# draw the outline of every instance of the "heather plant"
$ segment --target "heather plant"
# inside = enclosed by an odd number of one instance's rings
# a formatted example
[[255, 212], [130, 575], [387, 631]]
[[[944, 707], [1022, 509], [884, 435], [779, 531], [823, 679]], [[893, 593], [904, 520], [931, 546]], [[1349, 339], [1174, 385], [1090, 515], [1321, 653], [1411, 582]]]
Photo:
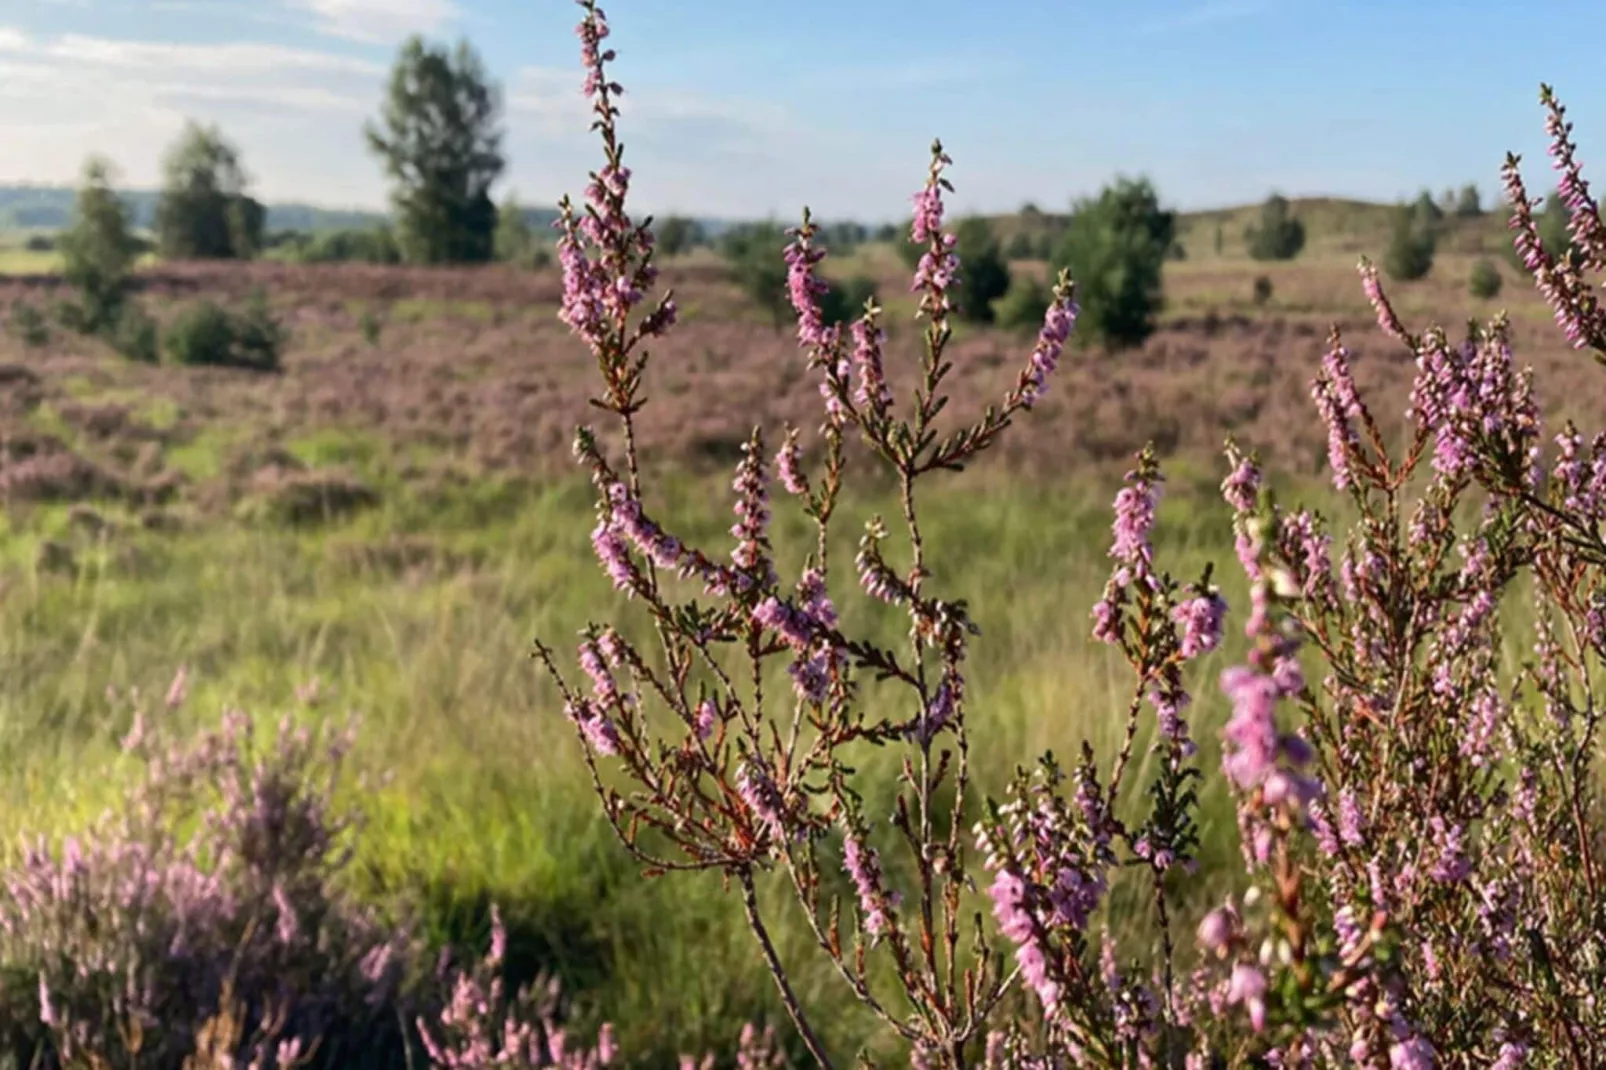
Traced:
[[[414, 950], [410, 934], [358, 904], [341, 890], [355, 829], [332, 799], [350, 744], [350, 732], [314, 734], [285, 720], [273, 741], [258, 741], [250, 718], [230, 712], [221, 727], [183, 745], [165, 745], [143, 710], [138, 708], [124, 749], [146, 762], [147, 775], [83, 837], [34, 845], [7, 874], [0, 897], [0, 961], [7, 976], [30, 981], [4, 989], [6, 1019], [23, 1035], [6, 1038], [51, 1066], [179, 1066], [198, 1038], [217, 1044], [223, 1026], [236, 1025], [233, 1059], [288, 1069], [317, 1048], [324, 1061], [399, 1054], [395, 1017]], [[170, 716], [185, 700], [182, 672], [165, 699]]]
[[[1606, 651], [1606, 440], [1563, 425], [1547, 457], [1531, 373], [1518, 368], [1500, 318], [1453, 344], [1439, 328], [1408, 332], [1365, 260], [1360, 280], [1384, 331], [1417, 365], [1404, 438], [1390, 442], [1355, 385], [1345, 340], [1334, 330], [1310, 393], [1329, 434], [1329, 475], [1356, 518], [1343, 527], [1274, 499], [1257, 459], [1229, 441], [1223, 493], [1251, 594], [1241, 626], [1250, 652], [1218, 680], [1231, 705], [1218, 773], [1235, 800], [1244, 885], [1183, 938], [1175, 907], [1196, 864], [1201, 763], [1188, 719], [1194, 661], [1220, 644], [1228, 611], [1210, 572], [1177, 579], [1155, 558], [1153, 536], [1163, 479], [1153, 450], [1143, 450], [1115, 500], [1108, 581], [1090, 630], [1132, 670], [1121, 746], [1106, 758], [1087, 745], [1068, 764], [1049, 754], [1016, 776], [1002, 799], [978, 800], [971, 776], [965, 663], [978, 631], [963, 601], [942, 591], [921, 526], [922, 488], [986, 451], [1040, 400], [1080, 311], [1069, 275], [1061, 273], [1027, 364], [999, 402], [968, 418], [951, 414], [943, 388], [960, 261], [943, 219], [949, 159], [937, 143], [910, 233], [923, 250], [913, 278], [926, 342], [909, 393], [894, 396], [883, 356], [883, 311], [872, 305], [845, 330], [822, 319], [819, 234], [806, 209], [785, 254], [799, 346], [818, 378], [825, 418], [811, 450], [789, 429], [773, 459], [756, 428], [735, 471], [732, 549], [696, 548], [654, 519], [635, 433], [653, 346], [676, 322], [673, 294], [647, 302], [655, 277], [649, 231], [631, 220], [606, 22], [594, 0], [583, 0], [582, 57], [605, 160], [588, 185], [586, 208], [562, 204], [563, 320], [593, 351], [602, 381], [595, 405], [619, 420], [614, 435], [581, 428], [574, 447], [598, 491], [593, 546], [607, 577], [652, 623], [650, 648], [603, 624], [581, 633], [575, 681], [549, 645], [536, 646], [576, 731], [607, 821], [649, 874], [715, 869], [737, 891], [752, 934], [802, 1042], [819, 1066], [836, 1066], [778, 952], [757, 888], [773, 871], [846, 988], [906, 1044], [917, 1067], [1384, 1066], [1596, 1066], [1606, 1059], [1606, 925], [1597, 859], [1604, 844], [1595, 792], [1594, 662]], [[1505, 171], [1517, 247], [1574, 345], [1606, 360], [1606, 319], [1583, 272], [1606, 269], [1606, 230], [1574, 160], [1569, 127], [1546, 89], [1553, 148], [1579, 258], [1556, 260], [1542, 245], [1514, 157]], [[883, 647], [844, 630], [828, 535], [847, 478], [850, 435], [898, 487], [900, 538], [881, 517], [867, 523], [853, 567], [864, 596], [908, 615], [908, 647]], [[805, 562], [777, 561], [769, 538], [771, 470], [820, 534]], [[1118, 880], [1147, 886], [1153, 944], [1119, 951], [1099, 912]], [[1533, 660], [1513, 667], [1500, 661], [1503, 610], [1518, 596], [1538, 603]], [[865, 795], [858, 770], [872, 748], [890, 751], [900, 775], [891, 797]], [[983, 925], [971, 890], [985, 880], [995, 925]]]

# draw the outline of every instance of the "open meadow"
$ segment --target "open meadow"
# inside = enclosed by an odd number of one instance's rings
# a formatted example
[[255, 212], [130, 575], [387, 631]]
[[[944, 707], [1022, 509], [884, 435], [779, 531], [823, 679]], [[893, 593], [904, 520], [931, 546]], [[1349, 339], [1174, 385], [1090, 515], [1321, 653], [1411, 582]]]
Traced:
[[[230, 707], [262, 720], [360, 721], [352, 799], [366, 814], [355, 867], [359, 895], [417, 917], [431, 942], [481, 944], [493, 901], [509, 924], [515, 977], [555, 971], [583, 1024], [612, 1019], [623, 1047], [650, 1066], [727, 1041], [746, 1020], [785, 1021], [732, 894], [714, 873], [643, 881], [601, 816], [562, 701], [529, 657], [536, 636], [565, 649], [588, 618], [641, 631], [592, 558], [593, 493], [569, 448], [597, 386], [592, 358], [556, 319], [562, 283], [555, 270], [258, 264], [146, 265], [135, 292], [159, 321], [201, 297], [237, 302], [259, 287], [290, 332], [280, 373], [124, 361], [98, 339], [57, 329], [29, 345], [9, 331], [0, 343], [0, 836], [74, 831], [122, 795], [138, 764], [118, 750], [138, 707], [172, 730], [213, 723]], [[1232, 616], [1225, 644], [1190, 670], [1202, 767], [1216, 768], [1226, 708], [1214, 680], [1241, 655], [1245, 581], [1230, 559], [1231, 513], [1219, 496], [1226, 436], [1261, 449], [1287, 498], [1342, 515], [1346, 506], [1326, 488], [1327, 434], [1308, 396], [1332, 323], [1340, 325], [1387, 434], [1398, 436], [1414, 360], [1378, 329], [1353, 268], [1363, 238], [1315, 236], [1304, 258], [1272, 265], [1207, 251], [1213, 219], [1188, 219], [1181, 228], [1190, 258], [1166, 264], [1167, 309], [1154, 336], [1130, 352], [1073, 346], [1048, 396], [1003, 446], [926, 498], [933, 568], [982, 628], [967, 695], [979, 791], [998, 795], [1015, 768], [1045, 750], [1073, 757], [1086, 739], [1105, 754], [1119, 746], [1128, 683], [1119, 654], [1090, 639], [1091, 611], [1109, 574], [1110, 500], [1137, 450], [1153, 440], [1168, 477], [1155, 544], [1168, 569], [1192, 578], [1213, 554]], [[776, 330], [705, 256], [670, 261], [662, 279], [678, 293], [682, 322], [656, 350], [638, 437], [664, 488], [648, 504], [672, 528], [720, 546], [730, 507], [730, 473], [754, 425], [775, 445], [790, 424], [817, 450], [818, 389], [790, 328]], [[1510, 310], [1516, 353], [1536, 367], [1546, 415], [1606, 423], [1597, 370], [1566, 347], [1540, 298], [1512, 272], [1498, 302], [1466, 297], [1472, 252], [1448, 250], [1425, 281], [1393, 286], [1395, 305], [1414, 327]], [[780, 950], [836, 1053], [898, 1051], [833, 981], [782, 888], [763, 885]], [[954, 405], [967, 411], [1006, 392], [1031, 344], [1030, 335], [962, 324], [952, 353]], [[1214, 778], [1202, 797], [1202, 880], [1190, 881], [1177, 904], [1188, 929], [1240, 879], [1231, 799]], [[889, 311], [889, 377], [903, 388], [918, 342], [905, 273], [890, 253], [870, 245], [851, 267], [875, 273]], [[897, 513], [894, 487], [871, 485], [843, 502], [842, 557], [869, 515]], [[812, 537], [802, 517], [778, 498], [774, 535], [783, 572], [799, 567]], [[1121, 880], [1102, 906], [1137, 942], [1146, 939], [1143, 880]], [[60, 282], [36, 272], [0, 280], [0, 309], [52, 304]], [[845, 597], [846, 620], [893, 645], [907, 625]], [[867, 782], [887, 798], [896, 768], [866, 747]], [[189, 696], [168, 710], [159, 700], [182, 667]], [[1252, 299], [1255, 276], [1273, 279], [1270, 300]]]

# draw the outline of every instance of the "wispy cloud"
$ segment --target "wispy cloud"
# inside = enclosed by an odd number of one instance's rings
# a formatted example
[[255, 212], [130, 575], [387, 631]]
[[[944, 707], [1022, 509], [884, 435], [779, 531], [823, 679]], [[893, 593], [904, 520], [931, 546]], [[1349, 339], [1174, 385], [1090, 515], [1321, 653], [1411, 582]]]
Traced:
[[84, 34], [32, 35], [0, 25], [0, 180], [62, 180], [76, 173], [84, 157], [103, 153], [117, 162], [129, 183], [147, 186], [157, 180], [163, 151], [189, 118], [218, 123], [240, 145], [265, 194], [317, 195], [321, 186], [344, 201], [377, 201], [379, 181], [356, 133], [362, 117], [372, 113], [383, 89], [384, 65], [357, 56], [250, 40], [207, 44], [119, 38]]
[[413, 33], [435, 33], [461, 17], [462, 11], [453, 0], [287, 0], [290, 8], [311, 14], [314, 18], [314, 28], [325, 34], [373, 44], [390, 44]]
[[1272, 0], [1216, 0], [1143, 24], [1138, 31], [1146, 34], [1167, 33], [1251, 17], [1262, 13], [1273, 6]]

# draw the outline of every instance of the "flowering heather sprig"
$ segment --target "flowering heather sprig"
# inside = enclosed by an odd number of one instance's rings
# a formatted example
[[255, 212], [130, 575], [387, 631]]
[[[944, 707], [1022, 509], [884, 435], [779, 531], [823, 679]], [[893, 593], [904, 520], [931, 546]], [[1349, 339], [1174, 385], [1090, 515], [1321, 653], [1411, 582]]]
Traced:
[[[1559, 258], [1544, 248], [1534, 216], [1534, 206], [1521, 176], [1520, 157], [1509, 153], [1502, 169], [1503, 188], [1512, 213], [1509, 226], [1514, 233], [1514, 247], [1525, 268], [1534, 278], [1538, 289], [1551, 306], [1556, 321], [1575, 349], [1594, 348], [1598, 360], [1606, 361], [1606, 313], [1573, 257]], [[1541, 86], [1541, 100], [1550, 112], [1546, 125], [1552, 138], [1551, 153], [1562, 175], [1562, 197], [1568, 204], [1572, 234], [1587, 235], [1589, 243], [1582, 258], [1590, 261], [1599, 270], [1602, 228], [1576, 163], [1570, 135], [1571, 125], [1564, 120], [1564, 111], [1548, 86]]]
[[853, 342], [853, 366], [857, 373], [858, 383], [855, 400], [861, 412], [871, 419], [879, 420], [885, 418], [892, 404], [892, 396], [885, 377], [882, 350], [886, 335], [880, 326], [880, 308], [872, 307], [852, 327]]
[[1213, 650], [1220, 644], [1228, 605], [1217, 590], [1211, 588], [1197, 592], [1174, 608], [1173, 617], [1180, 630], [1179, 655], [1185, 659], [1191, 659]]
[[770, 519], [768, 492], [768, 478], [761, 435], [756, 430], [743, 448], [743, 457], [738, 466], [732, 486], [736, 494], [735, 510], [738, 522], [731, 528], [731, 535], [738, 540], [732, 555], [732, 563], [762, 589], [772, 589], [778, 581], [772, 565], [768, 531]]
[[918, 262], [910, 292], [921, 293], [920, 312], [939, 320], [945, 319], [953, 308], [949, 292], [958, 275], [957, 237], [943, 231], [944, 215], [943, 191], [952, 191], [952, 186], [942, 174], [953, 161], [943, 150], [940, 141], [934, 141], [931, 150], [931, 163], [926, 184], [913, 198], [914, 210], [910, 239], [914, 244], [928, 246]]
[[811, 489], [803, 468], [802, 452], [797, 429], [789, 427], [782, 445], [776, 456], [776, 468], [778, 476], [785, 490], [794, 496], [808, 498], [811, 494]]
[[864, 930], [874, 939], [879, 939], [896, 924], [895, 912], [901, 901], [897, 892], [886, 889], [878, 852], [866, 843], [864, 833], [850, 827], [844, 838], [843, 855], [843, 868], [853, 882], [858, 895]]
[[1062, 271], [1056, 283], [1028, 365], [1022, 373], [1011, 401], [1030, 411], [1043, 395], [1049, 378], [1057, 368], [1065, 346], [1073, 331], [1081, 308], [1075, 299], [1075, 287], [1067, 272]]
[[1582, 174], [1582, 168], [1576, 157], [1576, 145], [1571, 137], [1573, 124], [1566, 120], [1566, 110], [1548, 85], [1541, 88], [1541, 103], [1547, 110], [1546, 131], [1551, 140], [1549, 148], [1554, 168], [1560, 175], [1557, 192], [1567, 209], [1569, 217], [1569, 231], [1586, 269], [1593, 271], [1606, 270], [1606, 225], [1602, 221], [1597, 205]]
[[1328, 430], [1328, 453], [1333, 485], [1340, 490], [1349, 490], [1353, 484], [1351, 466], [1359, 461], [1363, 463], [1361, 441], [1355, 425], [1364, 415], [1350, 369], [1350, 355], [1335, 329], [1330, 339], [1328, 351], [1323, 359], [1322, 374], [1312, 383], [1311, 395]]

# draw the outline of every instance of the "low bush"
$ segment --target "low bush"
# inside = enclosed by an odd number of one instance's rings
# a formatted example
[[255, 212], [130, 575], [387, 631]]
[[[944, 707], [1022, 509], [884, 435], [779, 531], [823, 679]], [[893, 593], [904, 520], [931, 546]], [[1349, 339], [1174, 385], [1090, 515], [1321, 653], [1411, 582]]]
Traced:
[[1503, 280], [1498, 267], [1492, 260], [1480, 259], [1474, 265], [1469, 280], [1469, 291], [1473, 297], [1486, 300], [1498, 296], [1502, 288]]
[[36, 306], [24, 300], [19, 299], [13, 302], [10, 311], [8, 326], [12, 334], [25, 345], [31, 347], [40, 347], [48, 344], [50, 340], [50, 330], [48, 321]]
[[261, 371], [279, 370], [282, 349], [287, 339], [287, 332], [274, 316], [264, 296], [257, 293], [243, 312], [235, 313], [210, 300], [198, 301], [182, 311], [167, 329], [164, 341], [168, 358], [179, 365], [229, 367]]
[[137, 304], [130, 302], [123, 307], [115, 324], [110, 333], [109, 341], [114, 350], [126, 358], [141, 363], [153, 364], [158, 361], [160, 352], [159, 328], [155, 320]]

